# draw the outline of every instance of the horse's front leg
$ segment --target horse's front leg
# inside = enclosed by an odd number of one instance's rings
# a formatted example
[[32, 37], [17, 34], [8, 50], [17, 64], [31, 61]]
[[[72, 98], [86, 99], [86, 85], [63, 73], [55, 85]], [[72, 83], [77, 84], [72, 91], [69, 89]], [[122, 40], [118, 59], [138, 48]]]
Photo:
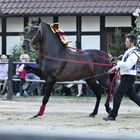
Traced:
[[101, 92], [99, 84], [98, 85], [94, 79], [93, 82], [91, 78], [91, 80], [86, 80], [87, 83], [91, 90], [93, 90], [96, 97], [96, 102], [93, 112], [89, 114], [89, 117], [96, 117], [94, 116], [98, 114], [98, 110], [101, 98], [101, 94], [100, 90]]
[[98, 90], [94, 89], [94, 93], [96, 97], [96, 102], [95, 107], [92, 113], [89, 114], [89, 117], [96, 117], [94, 116], [98, 114], [98, 110], [101, 98], [101, 94]]
[[46, 82], [45, 85], [44, 92], [44, 96], [42, 102], [42, 104], [37, 115], [36, 115], [32, 118], [35, 118], [39, 116], [42, 116], [44, 113], [46, 106], [46, 105], [49, 100], [49, 98], [53, 89], [53, 87], [55, 83], [55, 81], [54, 80], [50, 80]]

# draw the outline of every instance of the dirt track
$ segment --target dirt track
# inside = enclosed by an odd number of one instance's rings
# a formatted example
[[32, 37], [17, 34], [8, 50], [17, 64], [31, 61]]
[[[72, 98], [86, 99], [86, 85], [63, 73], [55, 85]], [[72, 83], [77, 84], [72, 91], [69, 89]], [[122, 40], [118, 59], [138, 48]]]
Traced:
[[21, 97], [14, 97], [13, 101], [4, 100], [4, 97], [1, 97], [0, 102], [0, 128], [4, 127], [5, 128], [16, 128], [22, 131], [26, 130], [27, 128], [40, 130], [41, 131], [48, 131], [52, 133], [61, 131], [63, 133], [73, 133], [92, 134], [103, 135], [101, 134], [117, 135], [121, 135], [134, 136], [140, 134], [140, 108], [128, 99], [123, 99], [123, 101], [120, 109], [119, 114], [117, 121], [109, 122], [104, 121], [102, 118], [107, 115], [104, 108], [104, 98], [101, 102], [98, 115], [94, 118], [88, 117], [89, 113], [93, 110], [93, 106], [95, 105], [95, 98], [93, 97], [88, 98], [78, 97], [55, 97], [51, 96], [44, 115], [45, 116], [34, 119], [28, 119], [37, 113], [41, 103], [42, 97], [31, 97], [27, 98]]

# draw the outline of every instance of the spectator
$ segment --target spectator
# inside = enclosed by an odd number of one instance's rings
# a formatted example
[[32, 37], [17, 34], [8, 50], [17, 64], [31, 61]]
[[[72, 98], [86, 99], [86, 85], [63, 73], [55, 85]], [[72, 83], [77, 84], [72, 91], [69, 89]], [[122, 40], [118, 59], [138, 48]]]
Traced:
[[[62, 84], [62, 95], [67, 96], [71, 96], [72, 95], [71, 92], [71, 87], [67, 86], [67, 84]], [[73, 86], [73, 85], [72, 84], [72, 86]]]
[[[20, 93], [22, 93], [22, 89], [20, 87], [20, 81], [14, 81], [13, 85], [14, 91], [15, 92], [17, 93], [16, 96], [20, 96]], [[13, 78], [16, 79], [20, 79], [20, 75], [22, 70], [23, 70], [24, 66], [24, 64], [18, 64], [16, 67], [16, 73]], [[21, 55], [20, 58], [19, 58], [22, 63], [25, 63], [25, 61], [23, 57], [23, 55]]]
[[[40, 80], [40, 78], [32, 72], [37, 68], [37, 65], [35, 64], [28, 64], [27, 61], [28, 63], [30, 59], [29, 55], [25, 54], [23, 54], [23, 57], [22, 55], [24, 62], [25, 60], [25, 64], [23, 70], [21, 72], [20, 77], [22, 81], [21, 84], [22, 86], [21, 87], [25, 89], [26, 87], [25, 83], [25, 79]], [[24, 91], [25, 92], [20, 94], [24, 96], [29, 96], [33, 95], [33, 94], [36, 89], [39, 95], [40, 93], [40, 82], [31, 82], [31, 84], [29, 84], [28, 88]]]
[[[8, 60], [6, 55], [1, 55], [0, 59], [0, 63], [1, 62], [3, 62], [3, 64], [1, 63], [0, 66], [0, 82], [3, 82], [4, 81], [3, 87], [1, 93], [2, 94], [4, 94], [5, 90], [6, 90], [8, 75], [8, 64], [5, 64]], [[6, 95], [6, 92], [5, 94]]]
[[77, 97], [81, 96], [86, 95], [85, 91], [83, 91], [84, 87], [84, 83], [83, 85], [84, 81], [85, 80], [79, 80], [79, 82], [78, 80], [79, 84], [77, 84], [78, 92]]
[[82, 96], [83, 92], [82, 87], [84, 86], [81, 84], [76, 85], [78, 86], [78, 92], [77, 97]]

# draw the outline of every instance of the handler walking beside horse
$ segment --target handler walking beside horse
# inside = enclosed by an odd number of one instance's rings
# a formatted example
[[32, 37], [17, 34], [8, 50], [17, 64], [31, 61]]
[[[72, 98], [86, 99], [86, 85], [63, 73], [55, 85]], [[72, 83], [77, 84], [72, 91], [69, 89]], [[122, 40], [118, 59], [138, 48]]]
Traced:
[[111, 114], [104, 118], [102, 118], [106, 121], [115, 120], [118, 114], [118, 112], [121, 102], [122, 98], [125, 94], [129, 96], [129, 98], [133, 101], [139, 106], [140, 106], [140, 96], [139, 96], [135, 93], [134, 92], [133, 85], [135, 81], [136, 71], [136, 64], [139, 56], [138, 55], [136, 51], [136, 47], [134, 45], [136, 42], [136, 37], [134, 35], [130, 34], [126, 36], [125, 44], [127, 49], [128, 49], [124, 54], [122, 60], [118, 62], [116, 66], [115, 66], [109, 70], [109, 73], [113, 73], [118, 70], [120, 70], [121, 80], [121, 81], [118, 87], [114, 96], [113, 105], [113, 111], [112, 109]]

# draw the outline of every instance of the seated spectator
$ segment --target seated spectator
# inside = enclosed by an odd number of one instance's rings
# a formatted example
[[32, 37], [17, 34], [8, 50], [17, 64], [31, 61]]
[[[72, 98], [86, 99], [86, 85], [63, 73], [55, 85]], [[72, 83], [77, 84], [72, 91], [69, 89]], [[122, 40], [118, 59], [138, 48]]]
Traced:
[[0, 82], [5, 82], [3, 83], [3, 87], [1, 93], [1, 94], [5, 94], [6, 95], [5, 91], [6, 92], [7, 81], [8, 77], [8, 64], [4, 64], [7, 62], [8, 62], [7, 56], [5, 55], [1, 55], [0, 60], [0, 62], [4, 62], [0, 64]]
[[77, 89], [77, 95], [76, 96], [78, 97], [83, 95], [84, 94], [83, 91], [83, 86], [84, 80], [81, 80], [77, 81], [73, 81], [73, 83], [66, 86], [69, 88], [75, 85], [76, 83]]
[[83, 89], [82, 91], [83, 87], [83, 83], [82, 85], [83, 80], [79, 80], [79, 84], [77, 85], [78, 87], [78, 92], [77, 97], [84, 95], [83, 94]]
[[[22, 89], [20, 87], [20, 81], [14, 81], [13, 84], [13, 88], [15, 93], [16, 91], [16, 96], [20, 96], [20, 93], [22, 93]], [[16, 71], [15, 72], [16, 74], [12, 77], [15, 79], [20, 79], [20, 75], [22, 70], [23, 70], [24, 66], [24, 64], [18, 64], [16, 67]], [[21, 55], [20, 58], [19, 58], [22, 63], [26, 63], [25, 62], [23, 55]]]
[[71, 96], [71, 89], [70, 88], [72, 87], [67, 87], [67, 85], [66, 84], [62, 84], [62, 95], [67, 96]]
[[[74, 81], [70, 84], [66, 84], [62, 85], [62, 94], [65, 95], [69, 95], [67, 96], [78, 94], [76, 96], [78, 97], [83, 95], [83, 85], [84, 81], [82, 80], [78, 80], [80, 81]], [[73, 89], [75, 90], [72, 90]]]
[[[22, 70], [20, 75], [21, 83], [22, 86], [21, 87], [25, 89], [26, 87], [25, 83], [25, 79], [40, 80], [40, 78], [36, 75], [33, 73], [34, 69], [38, 68], [37, 67], [37, 65], [35, 64], [28, 64], [27, 61], [28, 63], [30, 59], [29, 55], [25, 54], [22, 55], [23, 59], [25, 62], [23, 70]], [[20, 94], [24, 96], [29, 96], [33, 95], [34, 91], [37, 90], [40, 95], [39, 91], [40, 93], [40, 82], [31, 82], [31, 84], [29, 84], [28, 88], [24, 91], [25, 92]]]

